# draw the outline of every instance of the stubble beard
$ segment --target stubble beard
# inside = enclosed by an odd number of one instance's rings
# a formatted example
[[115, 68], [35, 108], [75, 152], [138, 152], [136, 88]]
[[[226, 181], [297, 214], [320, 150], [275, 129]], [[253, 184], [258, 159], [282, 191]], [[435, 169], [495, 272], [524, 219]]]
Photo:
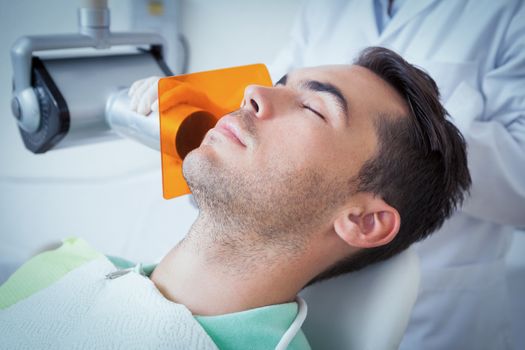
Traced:
[[241, 174], [197, 153], [190, 153], [183, 165], [183, 172], [200, 210], [199, 216], [192, 230], [205, 230], [209, 233], [213, 232], [212, 242], [246, 255], [252, 252], [271, 251], [275, 254], [286, 254], [291, 257], [300, 254], [306, 248], [312, 233], [322, 229], [334, 207], [340, 204], [347, 194], [345, 188], [347, 181], [330, 180], [318, 170], [311, 169], [299, 171], [289, 169], [281, 171], [274, 170]]

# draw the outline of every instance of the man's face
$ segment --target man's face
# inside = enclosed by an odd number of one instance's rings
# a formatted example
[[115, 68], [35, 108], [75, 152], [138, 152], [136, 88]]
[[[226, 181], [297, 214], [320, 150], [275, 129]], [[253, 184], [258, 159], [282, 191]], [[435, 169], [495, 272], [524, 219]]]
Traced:
[[188, 154], [183, 165], [184, 174], [202, 210], [208, 210], [237, 221], [243, 229], [255, 229], [255, 225], [268, 236], [283, 235], [291, 231], [305, 234], [313, 230], [329, 229], [333, 216], [354, 190], [351, 180], [356, 176], [364, 163], [374, 155], [378, 142], [374, 124], [380, 113], [402, 114], [404, 110], [403, 100], [392, 88], [370, 71], [358, 66], [341, 65], [302, 69], [290, 73], [273, 87], [248, 86], [240, 109], [224, 117], [206, 135], [200, 147]]

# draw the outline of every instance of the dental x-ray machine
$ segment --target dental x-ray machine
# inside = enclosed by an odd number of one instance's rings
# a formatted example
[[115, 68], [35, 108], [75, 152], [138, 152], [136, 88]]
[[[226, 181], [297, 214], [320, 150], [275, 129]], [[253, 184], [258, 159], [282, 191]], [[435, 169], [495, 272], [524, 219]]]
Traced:
[[[162, 56], [166, 46], [163, 37], [154, 33], [110, 33], [110, 15], [106, 0], [90, 0], [85, 2], [78, 12], [79, 34], [28, 36], [19, 38], [12, 47], [11, 54], [14, 75], [13, 96], [11, 104], [13, 114], [17, 120], [22, 139], [27, 149], [34, 153], [43, 153], [51, 150], [118, 138], [118, 134], [133, 139], [159, 151], [159, 118], [146, 118], [130, 111], [127, 89], [133, 82], [144, 77], [172, 75]], [[72, 56], [64, 54], [62, 49], [76, 49], [93, 48], [95, 53]], [[125, 46], [127, 51], [110, 54], [108, 49]]]

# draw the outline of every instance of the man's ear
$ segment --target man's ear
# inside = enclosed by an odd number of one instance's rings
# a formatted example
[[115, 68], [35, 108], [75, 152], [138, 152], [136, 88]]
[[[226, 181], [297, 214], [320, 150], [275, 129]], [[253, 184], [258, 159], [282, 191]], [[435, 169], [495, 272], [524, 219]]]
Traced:
[[336, 218], [333, 225], [336, 233], [341, 239], [351, 246], [363, 248], [370, 248], [385, 245], [394, 239], [399, 230], [401, 220], [398, 211], [387, 203], [381, 198], [368, 193], [359, 194], [360, 199], [358, 203], [351, 205], [343, 210]]

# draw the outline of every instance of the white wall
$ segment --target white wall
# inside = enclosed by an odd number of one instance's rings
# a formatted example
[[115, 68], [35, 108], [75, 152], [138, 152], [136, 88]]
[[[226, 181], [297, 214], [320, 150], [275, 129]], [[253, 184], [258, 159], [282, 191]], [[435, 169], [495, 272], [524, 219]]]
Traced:
[[182, 31], [190, 39], [191, 51], [190, 71], [197, 71], [230, 66], [261, 62], [270, 63], [277, 52], [285, 43], [296, 13], [304, 0], [287, 0], [283, 1], [275, 0], [256, 1], [244, 0], [182, 0], [183, 15], [181, 19]]
[[[10, 47], [19, 36], [28, 35], [77, 32], [76, 10], [81, 0], [20, 0], [14, 1], [0, 0], [0, 284], [14, 268], [48, 243], [71, 235], [83, 237], [104, 252], [139, 260], [150, 260], [160, 256], [187, 231], [196, 214], [186, 198], [166, 201], [161, 198], [160, 154], [131, 141], [121, 140], [49, 152], [41, 155], [34, 155], [25, 149], [10, 109], [12, 71], [9, 54]], [[225, 0], [220, 1], [184, 0], [181, 4], [182, 31], [188, 38], [191, 48], [190, 71], [194, 71], [270, 60], [284, 43], [300, 0], [283, 2], [275, 0], [260, 2]], [[131, 0], [110, 0], [112, 30], [121, 31], [130, 29]]]

